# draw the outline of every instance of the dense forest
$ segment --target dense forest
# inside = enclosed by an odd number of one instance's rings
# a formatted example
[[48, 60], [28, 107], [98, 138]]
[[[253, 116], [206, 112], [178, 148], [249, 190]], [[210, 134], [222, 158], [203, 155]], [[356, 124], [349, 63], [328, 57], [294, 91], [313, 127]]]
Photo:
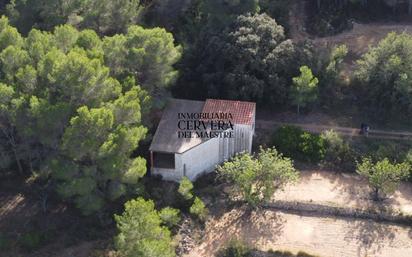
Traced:
[[[349, 51], [345, 45], [319, 46], [308, 40], [297, 41], [290, 38], [290, 9], [293, 1], [282, 0], [12, 0], [1, 1], [0, 38], [0, 178], [15, 177], [34, 180], [33, 187], [40, 188], [43, 207], [46, 212], [49, 197], [69, 205], [80, 216], [93, 217], [100, 228], [106, 225], [103, 217], [110, 216], [110, 226], [117, 225], [112, 247], [119, 256], [175, 256], [175, 244], [172, 239], [182, 215], [190, 216], [199, 224], [204, 224], [208, 210], [196, 193], [191, 182], [184, 180], [175, 188], [176, 201], [169, 205], [158, 195], [162, 186], [154, 187], [158, 181], [147, 178], [146, 147], [155, 127], [155, 113], [163, 108], [169, 97], [197, 100], [215, 98], [254, 101], [263, 110], [297, 110], [298, 116], [312, 110], [330, 110], [344, 105], [353, 106], [376, 122], [410, 119], [412, 111], [412, 36], [406, 33], [400, 34], [392, 33], [357, 59], [350, 79], [343, 79], [342, 70]], [[393, 149], [400, 155], [380, 154], [368, 158], [333, 133], [317, 136], [286, 126], [272, 136], [268, 149], [261, 148], [256, 156], [242, 155], [220, 167], [221, 180], [233, 185], [246, 203], [254, 208], [288, 182], [297, 180], [298, 175], [291, 158], [308, 163], [327, 163], [359, 173], [374, 182], [374, 175], [396, 171], [397, 176], [390, 185], [374, 183], [377, 200], [380, 192], [391, 193], [400, 180], [408, 178], [412, 156], [408, 150]], [[307, 32], [313, 37], [333, 35], [350, 29], [353, 22], [368, 22], [380, 20], [407, 21], [412, 11], [412, 1], [313, 0], [301, 2], [307, 13]], [[277, 188], [266, 184], [265, 180], [278, 181]], [[254, 191], [253, 184], [261, 185], [258, 192]], [[236, 173], [245, 170], [242, 177]]]

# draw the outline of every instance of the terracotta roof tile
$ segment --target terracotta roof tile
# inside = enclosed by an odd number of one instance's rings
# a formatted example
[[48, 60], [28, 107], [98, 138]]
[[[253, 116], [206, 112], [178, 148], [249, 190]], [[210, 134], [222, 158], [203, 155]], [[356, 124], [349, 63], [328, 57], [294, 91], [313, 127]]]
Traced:
[[229, 100], [225, 100], [207, 99], [203, 108], [202, 113], [222, 113], [231, 114], [232, 118], [231, 122], [235, 124], [241, 124], [250, 125], [253, 123], [256, 106], [256, 104], [251, 102], [237, 101]]

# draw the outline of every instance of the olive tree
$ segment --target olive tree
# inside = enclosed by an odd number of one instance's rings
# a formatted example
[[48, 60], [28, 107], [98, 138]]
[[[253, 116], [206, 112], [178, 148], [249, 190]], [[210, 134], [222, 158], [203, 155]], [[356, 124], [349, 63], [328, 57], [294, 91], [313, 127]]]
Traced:
[[364, 158], [361, 163], [357, 163], [357, 173], [366, 178], [367, 179], [372, 190], [373, 199], [376, 201], [381, 200], [381, 194], [390, 194], [394, 192], [402, 180], [407, 178], [409, 174], [411, 168], [409, 164], [405, 163], [392, 163], [386, 158], [382, 160], [375, 163], [370, 159]]
[[290, 159], [284, 157], [273, 148], [265, 149], [261, 148], [256, 157], [253, 156], [247, 153], [240, 154], [235, 157], [218, 168], [219, 176], [233, 185], [233, 197], [239, 197], [252, 207], [256, 207], [270, 200], [273, 195], [277, 190], [281, 190], [286, 184], [297, 181], [299, 176], [298, 172], [294, 168], [293, 163]]

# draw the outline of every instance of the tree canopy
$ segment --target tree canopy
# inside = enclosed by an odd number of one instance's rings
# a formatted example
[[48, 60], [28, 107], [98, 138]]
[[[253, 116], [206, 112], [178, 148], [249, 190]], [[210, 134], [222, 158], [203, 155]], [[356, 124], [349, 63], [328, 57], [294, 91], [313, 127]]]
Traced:
[[299, 116], [300, 111], [300, 107], [305, 107], [309, 103], [314, 102], [318, 97], [318, 88], [317, 88], [319, 80], [315, 77], [314, 77], [310, 68], [306, 66], [302, 66], [300, 69], [301, 74], [297, 77], [293, 78], [293, 85], [291, 89], [291, 93], [290, 94], [292, 99], [292, 103], [297, 107], [297, 112]]
[[287, 99], [290, 76], [294, 69], [293, 58], [295, 54], [293, 42], [285, 37], [283, 27], [277, 24], [275, 20], [264, 14], [256, 14], [252, 15], [239, 15], [232, 26], [226, 32], [216, 35], [210, 35], [203, 41], [199, 41], [194, 55], [200, 59], [194, 60], [195, 70], [185, 76], [190, 76], [190, 80], [201, 80], [193, 88], [193, 92], [204, 96], [248, 100], [269, 103], [284, 103]]
[[255, 207], [270, 200], [274, 193], [278, 190], [282, 189], [286, 184], [297, 181], [299, 176], [298, 172], [294, 168], [293, 163], [290, 159], [284, 157], [273, 148], [265, 149], [261, 148], [256, 158], [247, 153], [238, 155], [218, 168], [219, 176], [231, 183], [234, 187], [234, 197], [239, 196], [251, 206]]
[[409, 177], [411, 166], [407, 163], [392, 163], [386, 158], [382, 160], [375, 163], [370, 159], [364, 158], [361, 163], [357, 164], [357, 173], [367, 178], [369, 183], [372, 190], [374, 200], [379, 200], [382, 195], [380, 194], [389, 194], [394, 192], [398, 186], [401, 180], [403, 180]]
[[118, 33], [124, 33], [130, 25], [134, 25], [141, 17], [143, 7], [140, 0], [93, 0], [89, 1], [83, 0], [55, 1], [49, 0], [12, 0], [6, 7], [8, 15], [11, 17], [11, 22], [24, 32], [29, 32], [33, 26], [41, 29], [50, 30], [55, 26], [64, 24], [68, 24], [82, 28], [90, 28], [102, 34], [111, 35]]
[[227, 25], [239, 15], [243, 15], [249, 13], [255, 13], [259, 11], [259, 0], [245, 0], [241, 1], [235, 0], [207, 0], [202, 2], [202, 10], [206, 13], [208, 17], [207, 17], [212, 26], [219, 27], [223, 27]]
[[[138, 181], [146, 172], [146, 162], [142, 157], [131, 158], [132, 153], [148, 131], [142, 124], [142, 115], [150, 108], [151, 96], [155, 96], [156, 90], [167, 85], [175, 74], [172, 66], [179, 56], [179, 48], [174, 46], [173, 37], [162, 29], [144, 29], [135, 25], [129, 28], [128, 33], [102, 39], [92, 30], [79, 31], [69, 25], [58, 26], [51, 33], [34, 29], [30, 31], [27, 37], [22, 37], [15, 28], [9, 25], [7, 18], [0, 18], [0, 130], [0, 154], [1, 168], [5, 169], [14, 167], [22, 173], [36, 172], [55, 181], [58, 193], [65, 198], [73, 199], [76, 205], [86, 214], [97, 211], [103, 207], [105, 202], [114, 200], [127, 193], [136, 191]], [[137, 85], [136, 80], [146, 91]]]
[[412, 36], [405, 33], [401, 34], [391, 33], [375, 47], [372, 47], [358, 62], [358, 68], [356, 75], [364, 90], [366, 105], [375, 110], [379, 114], [387, 114], [400, 113], [406, 115], [412, 112]]
[[162, 226], [162, 220], [159, 214], [155, 209], [153, 201], [146, 201], [141, 198], [137, 198], [139, 199], [127, 201], [125, 205], [125, 212], [121, 215], [115, 215], [115, 218], [119, 232], [115, 239], [117, 249], [120, 256], [129, 257], [129, 256], [138, 257], [173, 257], [175, 254], [172, 244], [171, 233], [166, 227]]

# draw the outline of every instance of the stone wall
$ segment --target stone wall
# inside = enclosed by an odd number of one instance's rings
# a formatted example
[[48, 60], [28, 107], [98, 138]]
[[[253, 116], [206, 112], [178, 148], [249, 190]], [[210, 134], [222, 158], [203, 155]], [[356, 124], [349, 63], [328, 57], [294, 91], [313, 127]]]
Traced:
[[354, 208], [338, 207], [319, 204], [307, 202], [285, 201], [277, 201], [264, 205], [264, 208], [269, 209], [274, 209], [300, 214], [307, 213], [319, 216], [334, 216], [350, 218], [369, 219], [377, 221], [381, 221], [398, 223], [403, 224], [412, 225], [412, 216], [404, 215], [402, 213], [390, 210], [390, 209], [382, 207], [380, 208], [370, 208], [366, 209]]

